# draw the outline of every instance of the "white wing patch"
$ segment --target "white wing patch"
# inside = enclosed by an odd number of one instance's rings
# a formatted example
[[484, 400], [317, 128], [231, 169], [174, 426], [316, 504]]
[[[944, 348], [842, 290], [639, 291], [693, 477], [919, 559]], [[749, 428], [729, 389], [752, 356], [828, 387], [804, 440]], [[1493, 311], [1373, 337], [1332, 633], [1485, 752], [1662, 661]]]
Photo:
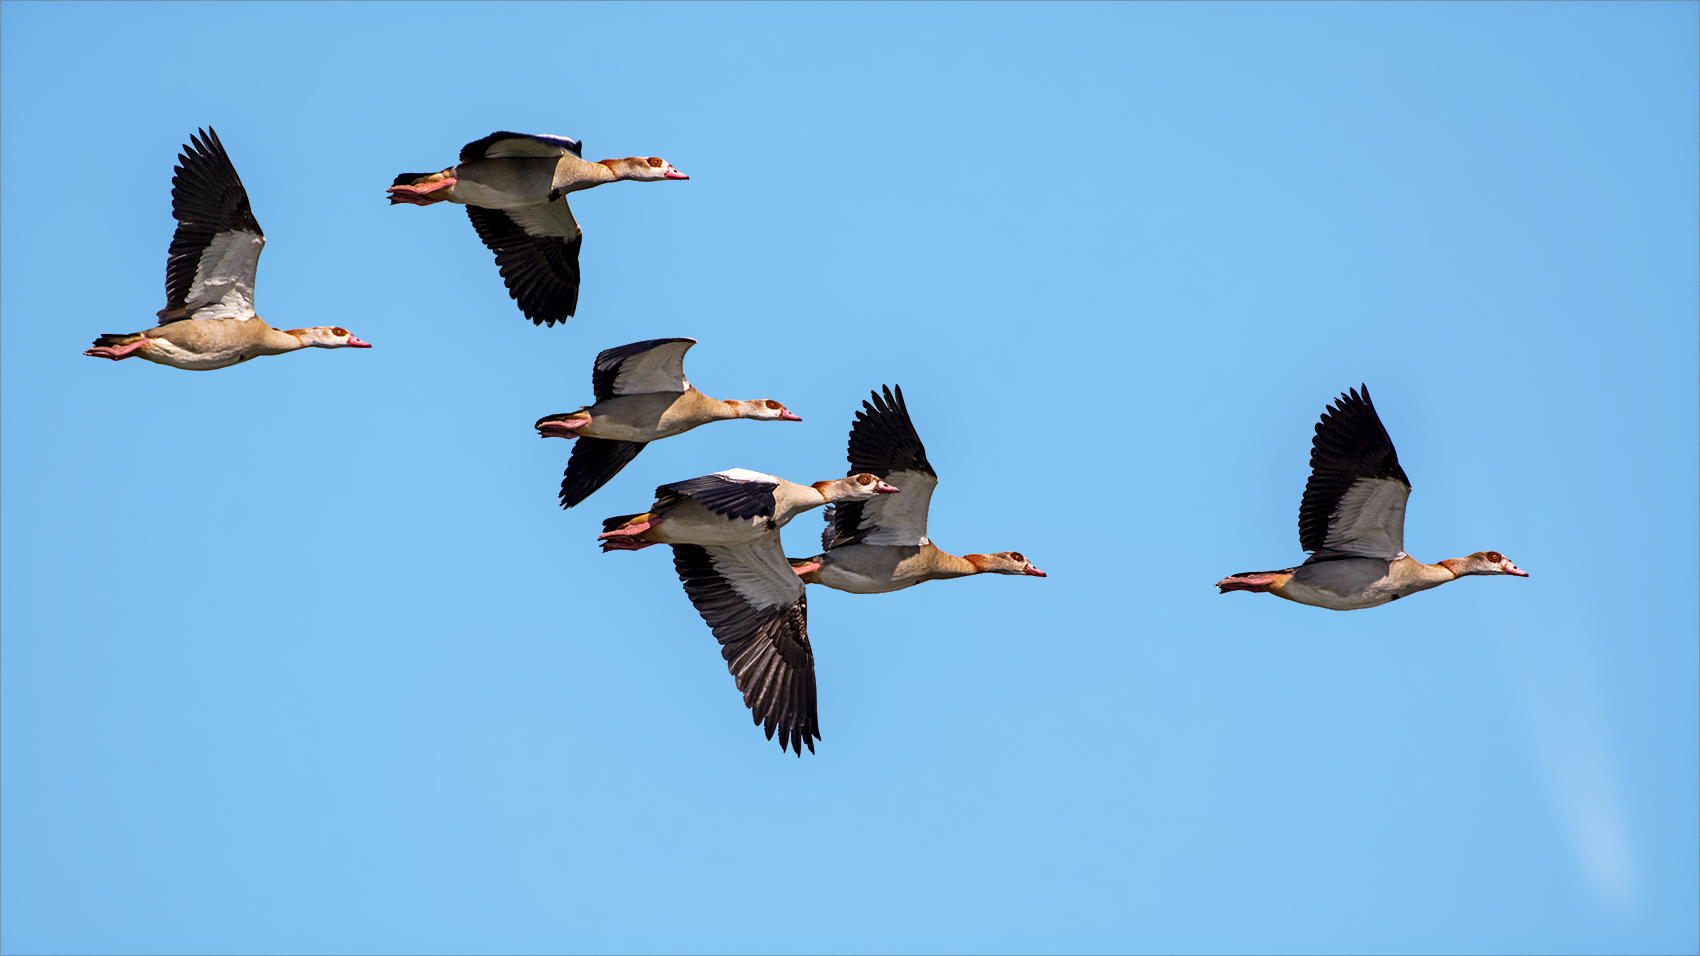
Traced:
[[871, 531], [862, 539], [862, 543], [874, 545], [918, 546], [927, 543], [927, 522], [930, 499], [938, 480], [935, 476], [916, 471], [894, 471], [884, 479], [899, 488], [901, 493], [880, 495], [863, 502], [861, 523], [858, 530]]
[[737, 481], [755, 482], [776, 485], [781, 481], [776, 476], [755, 472], [751, 470], [739, 468], [736, 468], [714, 473], [718, 476]]
[[528, 236], [539, 237], [547, 236], [571, 239], [578, 237], [581, 231], [565, 199], [556, 201], [504, 208], [503, 212], [522, 228]]
[[232, 230], [216, 234], [201, 254], [192, 284], [185, 299], [185, 310], [198, 319], [246, 319], [255, 316], [255, 280], [258, 259], [265, 241], [263, 236], [243, 230]]
[[[613, 386], [615, 396], [660, 392], [683, 392], [691, 387], [683, 372], [682, 365], [685, 354], [696, 342], [686, 341], [667, 343], [621, 361]], [[769, 476], [760, 476], [768, 480], [776, 480]]]
[[784, 555], [780, 537], [777, 533], [769, 533], [753, 544], [740, 547], [724, 547], [710, 546], [705, 548], [717, 572], [750, 606], [761, 609], [794, 605], [801, 597], [804, 589], [803, 581], [791, 568]]
[[1396, 479], [1360, 478], [1342, 495], [1330, 524], [1325, 544], [1328, 549], [1390, 560], [1403, 553], [1403, 525], [1410, 488]]

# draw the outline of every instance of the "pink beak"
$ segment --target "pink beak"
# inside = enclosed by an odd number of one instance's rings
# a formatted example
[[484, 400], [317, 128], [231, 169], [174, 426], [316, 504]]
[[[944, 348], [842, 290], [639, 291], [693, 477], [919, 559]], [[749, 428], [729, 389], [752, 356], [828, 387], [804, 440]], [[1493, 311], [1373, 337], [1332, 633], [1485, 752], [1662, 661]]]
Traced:
[[371, 344], [359, 339], [351, 334], [348, 338], [346, 345], [350, 347], [363, 348], [372, 348]]
[[1528, 572], [1512, 567], [1506, 569], [1506, 573], [1515, 576], [1524, 577], [1528, 577], [1530, 576]]
[[664, 174], [664, 178], [668, 179], [685, 180], [689, 180], [689, 176], [675, 169], [670, 170]]
[[899, 488], [880, 479], [876, 484], [875, 489], [876, 493], [884, 494], [897, 493], [901, 490]]
[[787, 410], [781, 413], [779, 420], [786, 421], [802, 421], [801, 417]]
[[1043, 578], [1048, 576], [1047, 574], [1031, 564], [1030, 564], [1024, 569], [1023, 574], [1028, 575], [1035, 576]]

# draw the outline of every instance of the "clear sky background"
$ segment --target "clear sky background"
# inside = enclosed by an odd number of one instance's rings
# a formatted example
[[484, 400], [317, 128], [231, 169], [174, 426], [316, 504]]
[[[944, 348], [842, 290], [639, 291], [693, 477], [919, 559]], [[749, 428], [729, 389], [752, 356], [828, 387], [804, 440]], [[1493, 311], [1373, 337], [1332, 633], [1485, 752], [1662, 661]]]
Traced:
[[[0, 7], [0, 492], [2, 496], [0, 945], [8, 952], [757, 951], [1697, 951], [1697, 927], [1697, 408], [1697, 8], [1694, 4], [949, 6], [6, 5]], [[824, 741], [799, 761], [760, 736], [662, 550], [601, 555], [599, 519], [645, 509], [656, 484], [737, 466], [809, 481], [841, 475], [852, 412], [881, 383], [901, 383], [940, 479], [930, 531], [951, 552], [1022, 550], [1049, 579], [985, 576], [886, 595], [810, 594]], [[1406, 547], [1427, 562], [1497, 548], [1533, 576], [1467, 579], [1389, 607], [1341, 614], [1210, 587], [1225, 574], [1297, 564], [1296, 517], [1314, 421], [1335, 394], [1367, 381], [1413, 483]], [[162, 304], [171, 170], [181, 143], [208, 123], [223, 137], [270, 242], [259, 267], [258, 311], [277, 327], [343, 324], [375, 348], [279, 356], [208, 374], [80, 356], [96, 334], [146, 329]], [[524, 322], [460, 208], [388, 207], [383, 190], [397, 173], [447, 167], [463, 144], [499, 128], [582, 137], [587, 158], [659, 154], [692, 180], [606, 186], [572, 199], [585, 233], [579, 316], [551, 330]], [[654, 446], [582, 507], [563, 514], [554, 495], [570, 445], [536, 438], [533, 420], [590, 402], [589, 364], [601, 348], [677, 334], [700, 338], [686, 371], [711, 396], [783, 400], [802, 424], [718, 423]], [[814, 553], [821, 524], [808, 516], [786, 530], [792, 554]]]

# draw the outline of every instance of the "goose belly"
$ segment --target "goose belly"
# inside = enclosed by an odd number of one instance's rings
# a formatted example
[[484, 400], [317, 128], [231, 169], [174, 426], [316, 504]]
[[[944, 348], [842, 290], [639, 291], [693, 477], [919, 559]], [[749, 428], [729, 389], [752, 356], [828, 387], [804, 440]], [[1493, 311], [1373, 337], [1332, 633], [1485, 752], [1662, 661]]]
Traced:
[[1284, 585], [1270, 591], [1280, 597], [1302, 604], [1336, 610], [1362, 609], [1385, 604], [1401, 596], [1390, 574], [1389, 562], [1377, 559], [1341, 559], [1301, 565]]
[[465, 204], [496, 209], [505, 209], [547, 202], [556, 160], [537, 158], [500, 158], [474, 161], [457, 167], [454, 199]]
[[252, 357], [242, 346], [218, 347], [204, 351], [199, 351], [187, 349], [164, 338], [150, 338], [146, 344], [137, 352], [137, 356], [151, 362], [187, 370], [212, 370], [232, 366]]

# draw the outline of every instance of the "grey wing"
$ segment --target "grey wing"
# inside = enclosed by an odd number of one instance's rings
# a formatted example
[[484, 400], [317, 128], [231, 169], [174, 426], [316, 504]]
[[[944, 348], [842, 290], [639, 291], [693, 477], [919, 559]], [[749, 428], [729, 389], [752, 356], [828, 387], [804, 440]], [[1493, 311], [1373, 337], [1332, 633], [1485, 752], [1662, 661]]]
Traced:
[[1403, 523], [1411, 485], [1397, 459], [1396, 451], [1364, 387], [1342, 395], [1325, 412], [1315, 429], [1311, 459], [1312, 470], [1302, 501], [1299, 523], [1302, 548], [1314, 552], [1339, 552], [1391, 560], [1403, 552]]
[[808, 637], [805, 587], [784, 556], [778, 532], [765, 535], [758, 544], [736, 547], [673, 546], [675, 567], [688, 596], [721, 645], [723, 656], [755, 724], [762, 725], [769, 740], [778, 733], [780, 746], [800, 754], [805, 744], [814, 753], [814, 740], [820, 739], [813, 654]]
[[605, 350], [598, 355], [593, 366], [593, 387], [596, 400], [600, 402], [617, 396], [661, 392], [683, 392], [691, 387], [681, 368], [685, 354], [698, 341], [691, 338], [667, 338], [638, 342]]
[[841, 505], [834, 510], [832, 539], [828, 548], [854, 543], [913, 546], [927, 543], [927, 523], [931, 497], [939, 478], [927, 458], [908, 411], [900, 388], [883, 387], [883, 394], [875, 391], [857, 414], [849, 436], [847, 458], [850, 464], [850, 474], [871, 473], [898, 487], [901, 493]]
[[255, 281], [258, 260], [266, 239], [252, 212], [247, 192], [215, 132], [210, 128], [193, 136], [180, 155], [173, 180], [173, 214], [178, 224], [169, 248], [166, 280], [167, 304], [158, 314], [166, 322], [192, 317], [200, 319], [246, 319], [255, 315]]
[[689, 498], [713, 513], [732, 519], [747, 519], [759, 517], [772, 517], [775, 513], [775, 491], [779, 483], [776, 477], [746, 471], [736, 471], [718, 473], [660, 486], [656, 490], [656, 510], [662, 510], [682, 498]]
[[466, 163], [481, 159], [510, 158], [553, 158], [568, 152], [581, 157], [582, 144], [577, 140], [567, 137], [538, 134], [526, 134], [507, 131], [499, 131], [464, 146], [460, 154], [459, 163]]
[[575, 314], [580, 282], [579, 255], [583, 235], [565, 199], [501, 210], [469, 205], [464, 208], [482, 241], [494, 254], [505, 285], [525, 316], [536, 324], [554, 325]]

